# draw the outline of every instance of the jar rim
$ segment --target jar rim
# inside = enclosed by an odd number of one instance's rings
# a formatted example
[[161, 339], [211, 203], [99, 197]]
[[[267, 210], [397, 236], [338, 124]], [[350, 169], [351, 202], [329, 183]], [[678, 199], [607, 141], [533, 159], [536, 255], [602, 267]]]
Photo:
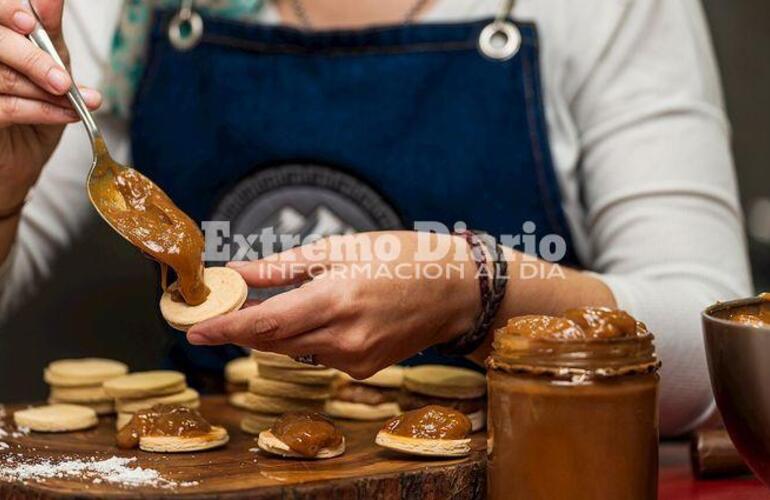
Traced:
[[655, 350], [653, 333], [641, 336], [612, 338], [559, 341], [513, 336], [501, 339], [495, 338], [492, 352], [487, 361], [487, 366], [492, 369], [499, 369], [511, 372], [528, 373], [566, 379], [571, 379], [577, 376], [593, 378], [608, 378], [634, 373], [646, 373], [656, 371], [660, 365]]

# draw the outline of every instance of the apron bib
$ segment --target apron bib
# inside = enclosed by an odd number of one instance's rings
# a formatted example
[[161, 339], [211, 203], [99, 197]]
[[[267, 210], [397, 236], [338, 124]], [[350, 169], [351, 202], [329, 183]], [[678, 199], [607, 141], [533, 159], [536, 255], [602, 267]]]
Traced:
[[[516, 55], [504, 61], [486, 57], [479, 50], [479, 36], [492, 20], [445, 24], [415, 24], [350, 31], [306, 32], [284, 27], [247, 24], [203, 17], [203, 36], [193, 49], [180, 51], [169, 41], [168, 28], [175, 12], [156, 11], [145, 73], [134, 102], [131, 135], [133, 162], [195, 220], [230, 220], [233, 233], [256, 234], [265, 226], [296, 234], [338, 233], [414, 227], [414, 221], [437, 221], [451, 228], [458, 221], [493, 235], [532, 233], [533, 223], [535, 237], [558, 233], [568, 242], [564, 264], [576, 264], [548, 144], [540, 80], [536, 27], [516, 22], [522, 42]], [[219, 374], [223, 363], [240, 350], [230, 348], [195, 348], [180, 338], [170, 357], [177, 368]], [[414, 358], [418, 362], [437, 362], [436, 354], [427, 352]]]

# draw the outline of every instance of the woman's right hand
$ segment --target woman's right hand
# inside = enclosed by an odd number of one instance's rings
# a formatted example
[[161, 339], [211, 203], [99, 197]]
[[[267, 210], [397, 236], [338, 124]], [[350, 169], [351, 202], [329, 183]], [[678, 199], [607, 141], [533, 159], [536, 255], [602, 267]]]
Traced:
[[[36, 181], [43, 166], [51, 156], [61, 137], [65, 125], [79, 120], [65, 95], [72, 83], [67, 73], [47, 54], [38, 48], [25, 36], [33, 30], [36, 21], [26, 0], [0, 0], [0, 215], [11, 212], [22, 203], [31, 187]], [[32, 0], [45, 28], [51, 37], [64, 62], [69, 66], [69, 56], [62, 34], [61, 25], [63, 0]], [[95, 109], [101, 104], [101, 95], [94, 90], [82, 89], [85, 101], [90, 108]]]

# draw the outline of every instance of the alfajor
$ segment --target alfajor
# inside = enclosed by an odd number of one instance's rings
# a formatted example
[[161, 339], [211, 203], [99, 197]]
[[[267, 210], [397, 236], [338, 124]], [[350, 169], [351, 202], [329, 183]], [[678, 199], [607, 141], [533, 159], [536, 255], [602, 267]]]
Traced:
[[260, 432], [258, 439], [258, 447], [268, 453], [285, 457], [311, 459], [323, 459], [337, 457], [345, 452], [345, 438], [332, 421], [315, 412], [293, 412], [285, 414], [273, 423], [269, 429]]
[[158, 370], [159, 371], [138, 372], [114, 379], [105, 384], [105, 392], [114, 397], [115, 407], [118, 413], [115, 427], [119, 430], [137, 413], [148, 410], [158, 405], [174, 405], [196, 410], [200, 405], [200, 397], [197, 391], [188, 387], [184, 376], [181, 372]]
[[283, 368], [267, 365], [259, 365], [257, 369], [258, 376], [263, 379], [315, 386], [327, 386], [336, 380], [340, 375], [339, 371], [331, 368], [313, 369], [305, 369]]
[[230, 361], [226, 364], [224, 372], [226, 383], [226, 392], [231, 393], [245, 391], [248, 387], [248, 380], [257, 374], [257, 365], [255, 361], [248, 356], [244, 356]]
[[473, 432], [483, 429], [486, 424], [486, 379], [482, 374], [469, 369], [442, 365], [423, 365], [410, 368], [405, 372], [403, 388], [398, 398], [398, 403], [403, 411], [410, 411], [430, 405], [444, 406], [453, 408], [463, 413], [471, 420]]
[[87, 429], [96, 426], [98, 422], [96, 413], [93, 409], [83, 406], [67, 404], [54, 404], [45, 406], [37, 407], [16, 411], [14, 415], [15, 424], [19, 427], [25, 427], [38, 432], [66, 432]]
[[331, 391], [329, 384], [323, 385], [315, 385], [287, 382], [269, 379], [256, 375], [249, 380], [249, 392], [263, 396], [282, 397], [293, 399], [320, 400], [324, 400], [330, 397]]
[[200, 451], [222, 446], [228, 442], [229, 436], [226, 430], [222, 427], [212, 425], [202, 417], [197, 410], [178, 405], [166, 405], [160, 404], [136, 413], [119, 429], [116, 435], [116, 441], [119, 448], [129, 449], [137, 447], [144, 451], [166, 453], [176, 453]]
[[240, 423], [241, 430], [249, 434], [258, 435], [263, 431], [267, 430], [272, 426], [276, 419], [276, 417], [272, 415], [252, 414], [244, 416]]
[[290, 357], [282, 354], [255, 350], [252, 350], [251, 355], [252, 359], [260, 366], [265, 365], [279, 368], [298, 369], [302, 369], [306, 370], [311, 369], [316, 369], [320, 370], [326, 367], [319, 365], [311, 365], [297, 361]]
[[471, 453], [470, 440], [467, 435], [471, 432], [471, 422], [464, 414], [451, 408], [431, 405], [420, 409], [411, 411], [395, 417], [388, 421], [376, 436], [375, 441], [378, 445], [401, 453], [420, 456], [452, 457], [465, 456]]
[[391, 366], [382, 370], [371, 377], [361, 380], [355, 380], [346, 375], [336, 384], [331, 398], [325, 403], [325, 413], [333, 417], [357, 420], [383, 420], [398, 415], [401, 411], [398, 400], [405, 369], [399, 366]]
[[47, 401], [48, 405], [65, 404], [72, 404], [89, 408], [95, 411], [98, 417], [99, 416], [111, 415], [115, 413], [115, 407], [112, 400], [107, 401], [85, 402], [68, 403], [67, 401], [59, 400], [50, 396]]
[[184, 391], [186, 388], [186, 383], [184, 375], [180, 372], [164, 370], [157, 370], [153, 371], [138, 372], [111, 379], [103, 384], [104, 390], [109, 396], [119, 399], [136, 398], [145, 398], [172, 394]]
[[74, 404], [83, 406], [93, 409], [99, 416], [114, 413], [113, 398], [104, 391], [102, 384], [106, 381], [122, 376], [128, 372], [128, 368], [124, 363], [114, 360], [99, 358], [82, 358], [78, 359], [64, 359], [51, 362], [44, 370], [43, 375], [45, 381], [50, 385], [49, 404]]
[[204, 270], [204, 281], [210, 292], [205, 301], [199, 305], [191, 306], [184, 302], [175, 291], [177, 284], [172, 284], [163, 294], [160, 301], [160, 307], [161, 313], [165, 320], [174, 328], [181, 331], [186, 331], [195, 324], [240, 309], [248, 298], [248, 286], [238, 272], [226, 267], [209, 267]]
[[44, 379], [46, 383], [58, 387], [78, 387], [99, 386], [107, 380], [124, 375], [128, 372], [128, 366], [121, 362], [102, 358], [81, 358], [79, 359], [63, 359], [51, 362], [44, 370]]
[[[249, 379], [248, 392], [232, 394], [229, 400], [232, 405], [255, 412], [243, 418], [240, 426], [247, 432], [253, 433], [264, 430], [266, 419], [274, 420], [275, 416], [290, 412], [315, 412], [324, 410], [324, 401], [330, 397], [333, 383], [338, 379], [339, 372], [329, 368], [301, 363], [285, 355], [253, 350], [251, 356], [257, 367], [257, 374]], [[282, 445], [273, 441], [268, 433], [262, 439], [267, 447], [280, 452]]]
[[321, 400], [312, 400], [265, 396], [256, 394], [250, 393], [237, 393], [232, 395], [230, 399], [230, 403], [237, 407], [258, 413], [272, 415], [279, 415], [286, 412], [299, 411], [322, 411], [325, 403]]
[[200, 405], [200, 398], [199, 393], [195, 390], [190, 388], [186, 388], [179, 392], [165, 395], [142, 398], [117, 398], [114, 405], [119, 413], [134, 413], [151, 408], [158, 404], [176, 404], [190, 408], [197, 409]]

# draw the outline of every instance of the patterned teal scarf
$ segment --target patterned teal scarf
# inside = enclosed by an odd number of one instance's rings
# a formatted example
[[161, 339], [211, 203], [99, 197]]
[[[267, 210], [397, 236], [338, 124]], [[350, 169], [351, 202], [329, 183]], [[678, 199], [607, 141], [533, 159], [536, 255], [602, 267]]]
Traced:
[[[113, 39], [110, 62], [103, 85], [107, 110], [117, 115], [125, 118], [129, 117], [129, 112], [134, 94], [143, 73], [145, 53], [153, 8], [178, 8], [181, 0], [125, 0], [120, 20]], [[240, 20], [253, 20], [264, 4], [264, 0], [196, 0], [195, 7], [200, 13], [224, 18]]]

